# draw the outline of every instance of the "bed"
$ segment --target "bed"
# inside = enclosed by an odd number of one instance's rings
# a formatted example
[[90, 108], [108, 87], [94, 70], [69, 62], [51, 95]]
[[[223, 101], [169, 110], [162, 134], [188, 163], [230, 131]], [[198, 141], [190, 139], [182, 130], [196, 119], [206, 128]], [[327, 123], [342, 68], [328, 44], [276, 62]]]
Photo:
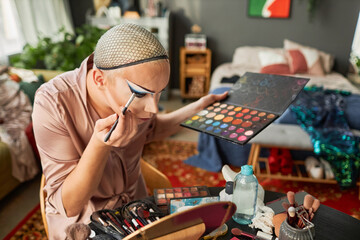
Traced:
[[[283, 48], [275, 48], [247, 46], [243, 46], [236, 49], [233, 56], [233, 61], [219, 65], [214, 71], [211, 78], [210, 87], [210, 92], [216, 93], [220, 93], [231, 88], [235, 81], [246, 72], [256, 72], [272, 74], [283, 74], [311, 78], [305, 87], [315, 86], [338, 91], [339, 90], [352, 93], [344, 98], [346, 103], [345, 114], [348, 124], [354, 134], [359, 136], [360, 124], [360, 90], [341, 74], [333, 71], [334, 58], [332, 55], [304, 45], [285, 39]], [[240, 147], [233, 144], [216, 139], [205, 134], [200, 134], [198, 148], [199, 154], [186, 160], [187, 163], [193, 165], [212, 171], [220, 171], [223, 164], [228, 164], [236, 166], [240, 166], [244, 164], [254, 164], [252, 159], [254, 150], [250, 144]], [[285, 113], [266, 129], [253, 139], [252, 143], [258, 143], [269, 142], [269, 136], [278, 136], [278, 146], [287, 145], [294, 149], [297, 147], [304, 150], [312, 150], [312, 145], [309, 137], [295, 137], [299, 134], [306, 136], [289, 108]], [[299, 155], [295, 158], [305, 159], [308, 156], [315, 155], [312, 151], [293, 153]], [[287, 134], [287, 130], [293, 134]], [[265, 150], [263, 154], [268, 154]]]

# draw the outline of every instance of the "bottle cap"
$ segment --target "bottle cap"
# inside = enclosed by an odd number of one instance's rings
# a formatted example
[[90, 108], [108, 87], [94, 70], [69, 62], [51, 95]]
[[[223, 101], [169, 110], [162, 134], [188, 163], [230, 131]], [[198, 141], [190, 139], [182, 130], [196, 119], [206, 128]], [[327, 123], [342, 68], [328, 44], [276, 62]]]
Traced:
[[241, 166], [241, 174], [246, 176], [251, 175], [253, 174], [253, 170], [252, 165], [245, 165]]
[[232, 181], [227, 181], [225, 187], [225, 192], [228, 194], [233, 194], [233, 186], [234, 182]]

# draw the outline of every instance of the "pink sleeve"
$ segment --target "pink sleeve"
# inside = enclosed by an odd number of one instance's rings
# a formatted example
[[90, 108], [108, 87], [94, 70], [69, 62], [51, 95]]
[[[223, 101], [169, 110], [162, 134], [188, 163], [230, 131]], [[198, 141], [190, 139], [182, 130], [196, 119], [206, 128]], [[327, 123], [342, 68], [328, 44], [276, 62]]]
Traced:
[[45, 189], [47, 193], [47, 199], [52, 206], [62, 215], [66, 216], [61, 195], [62, 184], [67, 176], [76, 166], [80, 157], [80, 156], [72, 141], [66, 128], [66, 124], [62, 116], [63, 116], [64, 109], [58, 106], [57, 101], [54, 96], [50, 96], [50, 94], [42, 92], [38, 92], [35, 99], [33, 112], [32, 116], [33, 122], [34, 133], [41, 160], [43, 170], [46, 180], [46, 184]]

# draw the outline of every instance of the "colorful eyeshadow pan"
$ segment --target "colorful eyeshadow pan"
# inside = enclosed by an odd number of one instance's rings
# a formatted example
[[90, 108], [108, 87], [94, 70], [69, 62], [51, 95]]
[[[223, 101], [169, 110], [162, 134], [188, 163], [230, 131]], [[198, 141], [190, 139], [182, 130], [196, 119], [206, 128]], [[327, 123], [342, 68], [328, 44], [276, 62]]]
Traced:
[[210, 111], [205, 110], [200, 111], [197, 115], [199, 116], [203, 116], [205, 115]]
[[196, 115], [197, 116], [193, 116], [192, 119], [193, 120], [198, 120], [200, 117]]
[[293, 100], [307, 83], [309, 79], [295, 77], [254, 73], [245, 73], [234, 85], [230, 91], [228, 96], [225, 101], [215, 103], [211, 105], [184, 121], [181, 125], [226, 140], [243, 145], [265, 128], [285, 111]]
[[243, 128], [239, 128], [235, 131], [238, 133], [241, 133], [245, 131], [245, 129]]
[[231, 126], [227, 129], [230, 131], [234, 131], [236, 128], [236, 126], [232, 126], [234, 125]]
[[235, 138], [239, 135], [235, 133], [232, 133], [232, 135], [231, 133], [229, 137], [231, 138]]
[[233, 120], [233, 117], [225, 117], [223, 120], [223, 122], [227, 122], [225, 123], [230, 122]]
[[224, 114], [228, 112], [228, 111], [229, 110], [225, 109], [220, 112], [220, 113]]
[[215, 116], [214, 119], [217, 120], [221, 120], [226, 116], [222, 114], [219, 114]]
[[215, 114], [217, 113], [212, 112], [211, 112], [205, 116], [207, 117], [205, 118], [212, 118], [217, 115]]
[[232, 122], [233, 125], [238, 125], [242, 123], [244, 121], [241, 119], [236, 119], [233, 121]]
[[215, 133], [220, 133], [221, 131], [221, 129], [217, 128], [212, 131]]
[[258, 113], [258, 111], [254, 110], [249, 113], [252, 115], [254, 115]]
[[256, 122], [260, 120], [260, 118], [258, 117], [253, 117], [252, 120], [254, 122]]
[[249, 136], [253, 135], [253, 131], [251, 130], [249, 130], [245, 132], [244, 135]]
[[203, 196], [202, 197], [210, 196], [210, 194], [209, 190], [207, 186], [195, 186], [193, 187], [180, 187], [176, 188], [158, 189], [154, 189], [154, 197], [156, 204], [160, 206], [169, 204], [170, 200], [170, 199], [179, 198], [187, 198]]
[[222, 123], [220, 122], [215, 122], [211, 125], [216, 126], [218, 126]]

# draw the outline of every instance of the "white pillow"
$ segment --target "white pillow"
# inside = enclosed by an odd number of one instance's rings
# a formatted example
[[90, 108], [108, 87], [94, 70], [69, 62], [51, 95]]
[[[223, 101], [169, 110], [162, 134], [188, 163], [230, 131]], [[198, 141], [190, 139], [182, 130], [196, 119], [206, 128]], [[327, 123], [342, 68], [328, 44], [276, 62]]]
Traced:
[[258, 55], [260, 51], [268, 51], [277, 52], [281, 54], [284, 50], [280, 48], [258, 47], [260, 46], [243, 46], [237, 48], [234, 53], [233, 58], [232, 64], [235, 65], [240, 65], [243, 67], [255, 69], [259, 69], [260, 70], [262, 66]]

